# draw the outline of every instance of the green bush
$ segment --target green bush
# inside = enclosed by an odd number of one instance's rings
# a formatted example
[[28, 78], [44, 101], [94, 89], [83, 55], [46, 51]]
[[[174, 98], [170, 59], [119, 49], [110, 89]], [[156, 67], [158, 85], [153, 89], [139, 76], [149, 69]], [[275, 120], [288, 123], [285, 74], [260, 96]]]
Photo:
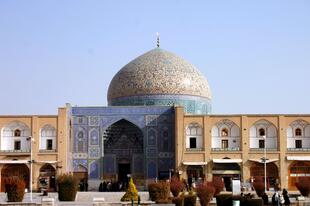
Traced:
[[179, 195], [180, 191], [181, 193], [185, 188], [185, 187], [184, 183], [180, 180], [179, 179], [178, 177], [174, 176], [171, 178], [170, 187], [171, 192], [175, 198], [176, 197]]
[[139, 195], [138, 197], [138, 192], [132, 178], [130, 178], [129, 184], [126, 192], [121, 199], [121, 201], [130, 201], [135, 200], [133, 201], [138, 201]]
[[58, 195], [59, 202], [60, 201], [74, 201], [75, 199], [76, 194], [78, 190], [78, 182], [76, 178], [71, 174], [62, 174], [57, 177]]
[[184, 196], [180, 196], [176, 197], [173, 197], [172, 199], [172, 203], [176, 205], [174, 206], [184, 206]]
[[160, 200], [160, 201], [164, 201], [168, 199], [170, 196], [170, 190], [169, 183], [160, 181], [162, 182], [152, 183], [151, 182], [148, 186], [149, 195], [151, 200], [156, 202]]
[[193, 194], [194, 193], [190, 193], [186, 195], [184, 195], [184, 206], [195, 206], [196, 204], [197, 199], [197, 195]]
[[4, 179], [5, 191], [7, 194], [8, 203], [9, 202], [22, 202], [24, 196], [25, 188], [25, 183], [23, 178], [19, 177], [8, 177]]

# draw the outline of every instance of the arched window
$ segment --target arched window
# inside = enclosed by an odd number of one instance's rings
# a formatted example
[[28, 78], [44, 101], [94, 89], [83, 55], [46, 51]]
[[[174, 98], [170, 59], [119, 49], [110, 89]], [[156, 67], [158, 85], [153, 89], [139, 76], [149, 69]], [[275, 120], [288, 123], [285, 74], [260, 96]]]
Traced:
[[21, 135], [21, 130], [17, 129], [14, 131], [14, 136], [16, 137], [20, 137]]
[[261, 137], [266, 135], [265, 129], [264, 128], [260, 128], [259, 131], [259, 136], [261, 136]]
[[300, 128], [296, 128], [295, 131], [295, 136], [302, 136], [302, 130]]
[[195, 123], [191, 123], [187, 128], [186, 131], [186, 148], [189, 149], [201, 149], [202, 147], [202, 128], [199, 124]]
[[224, 137], [228, 137], [229, 135], [228, 129], [227, 128], [223, 128], [221, 131], [221, 136]]
[[4, 126], [1, 130], [1, 140], [0, 138], [1, 146], [1, 150], [15, 150], [30, 151], [30, 141], [27, 141], [27, 138], [31, 135], [31, 131], [29, 127], [24, 123], [19, 121], [12, 121], [5, 125]]
[[56, 148], [56, 129], [52, 126], [48, 124], [49, 125], [46, 125], [41, 128], [40, 145], [40, 150], [55, 150]]

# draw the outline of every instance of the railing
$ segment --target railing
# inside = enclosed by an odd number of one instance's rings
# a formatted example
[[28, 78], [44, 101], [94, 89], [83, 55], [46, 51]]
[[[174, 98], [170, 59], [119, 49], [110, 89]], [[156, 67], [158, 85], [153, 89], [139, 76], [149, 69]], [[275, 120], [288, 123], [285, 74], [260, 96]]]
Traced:
[[30, 149], [25, 149], [23, 150], [0, 150], [0, 153], [30, 153]]
[[238, 147], [234, 147], [236, 148], [211, 148], [212, 151], [240, 151], [240, 148]]
[[310, 148], [287, 148], [287, 151], [310, 151]]
[[186, 148], [186, 151], [189, 152], [195, 152], [204, 151], [204, 148]]
[[[250, 148], [250, 151], [264, 151], [265, 148]], [[276, 148], [266, 148], [267, 151], [278, 151], [278, 149]]]
[[56, 152], [56, 149], [50, 149], [52, 150], [46, 149], [40, 149], [39, 152], [42, 153], [49, 153]]

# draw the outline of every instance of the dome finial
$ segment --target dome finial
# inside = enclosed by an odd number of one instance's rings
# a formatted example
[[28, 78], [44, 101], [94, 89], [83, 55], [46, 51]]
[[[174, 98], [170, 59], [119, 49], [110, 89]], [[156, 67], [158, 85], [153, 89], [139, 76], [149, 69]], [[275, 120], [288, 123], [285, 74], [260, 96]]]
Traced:
[[160, 46], [160, 39], [159, 32], [156, 33], [157, 37], [157, 48], [161, 47]]

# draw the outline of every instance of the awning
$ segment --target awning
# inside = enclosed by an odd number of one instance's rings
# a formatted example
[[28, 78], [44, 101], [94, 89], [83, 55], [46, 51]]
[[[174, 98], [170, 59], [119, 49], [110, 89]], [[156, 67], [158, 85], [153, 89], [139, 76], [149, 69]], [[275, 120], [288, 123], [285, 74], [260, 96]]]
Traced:
[[58, 161], [35, 161], [35, 163], [42, 163], [55, 164], [60, 162]]
[[310, 161], [310, 156], [287, 156], [287, 160], [298, 161]]
[[25, 164], [29, 163], [29, 160], [0, 160], [0, 164]]
[[212, 174], [225, 175], [229, 175], [240, 174], [240, 170], [212, 170]]
[[[30, 160], [0, 160], [0, 164], [26, 164], [30, 163]], [[34, 165], [36, 163], [41, 163], [45, 164], [46, 163], [51, 164], [55, 164], [60, 162], [58, 161], [34, 161]]]
[[241, 163], [242, 161], [242, 159], [213, 159], [213, 162], [216, 163]]
[[207, 165], [207, 162], [183, 162], [183, 165], [199, 165], [197, 166], [202, 165]]
[[[260, 163], [264, 163], [265, 162], [261, 159], [248, 159], [251, 161]], [[266, 162], [267, 163], [275, 162], [279, 160], [277, 159], [267, 159]]]

